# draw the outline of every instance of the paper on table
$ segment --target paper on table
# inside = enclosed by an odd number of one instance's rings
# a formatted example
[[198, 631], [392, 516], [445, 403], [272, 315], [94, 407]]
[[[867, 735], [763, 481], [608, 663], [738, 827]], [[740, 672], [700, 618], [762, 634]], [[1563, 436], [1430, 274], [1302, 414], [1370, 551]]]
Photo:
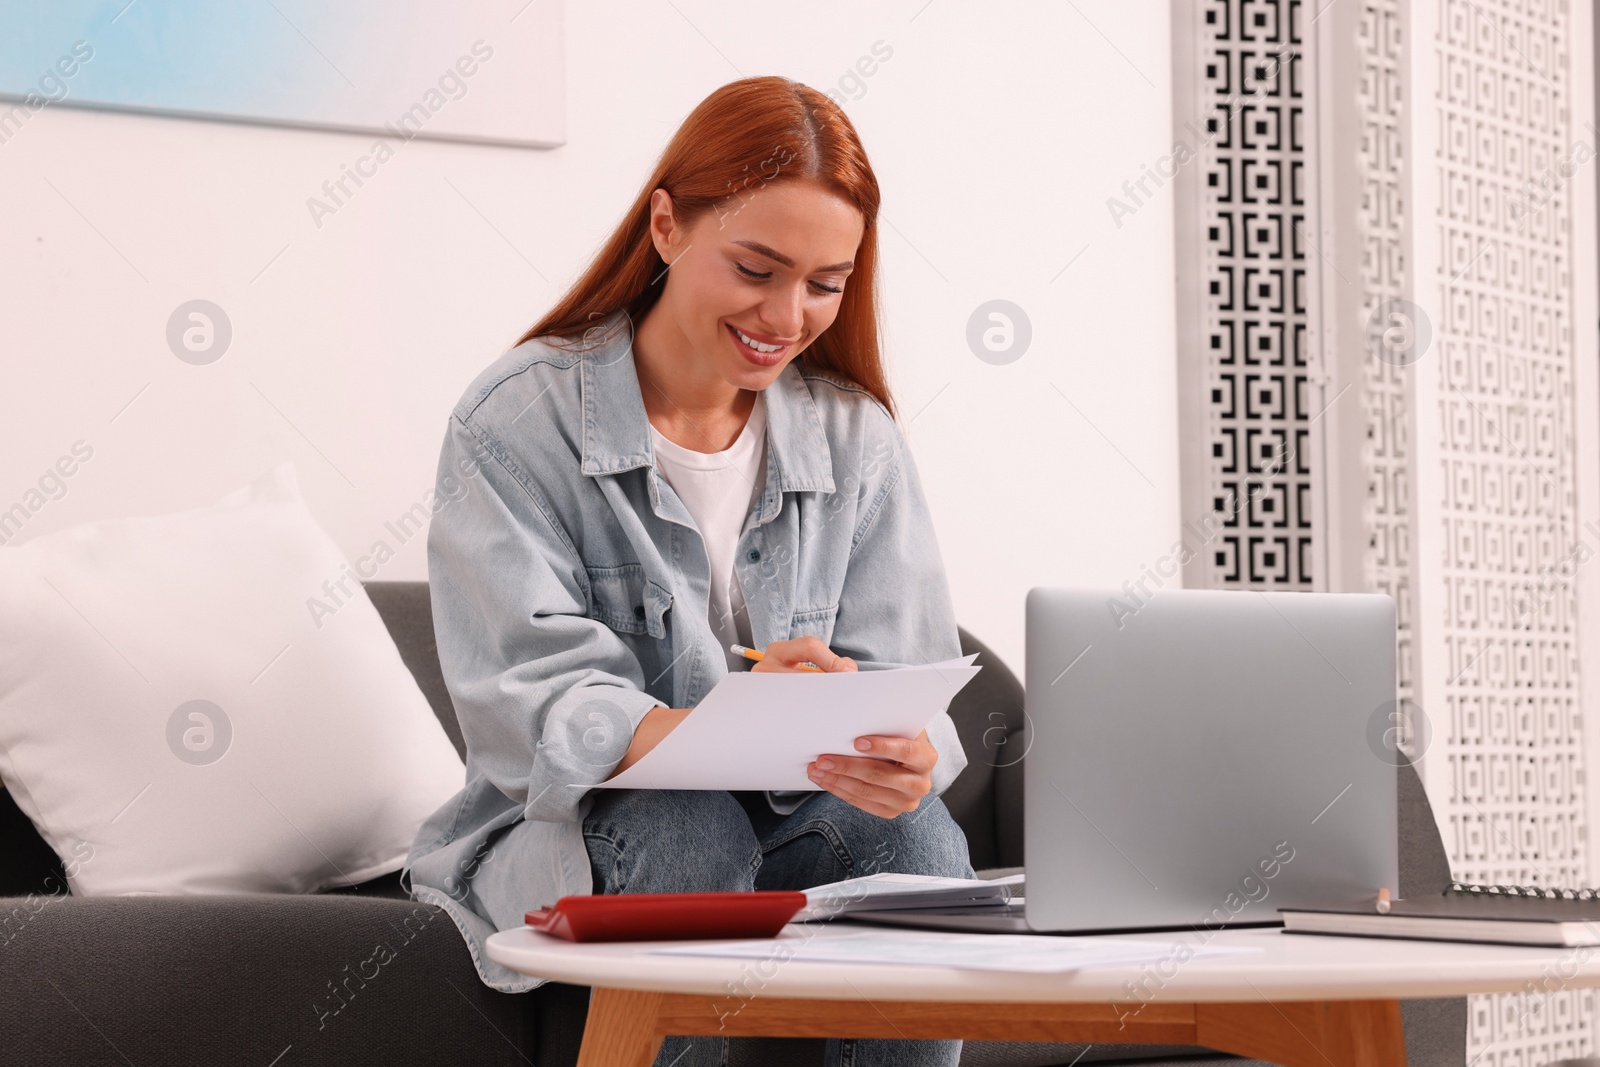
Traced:
[[975, 654], [938, 663], [890, 669], [818, 673], [736, 672], [723, 677], [685, 719], [634, 765], [599, 785], [610, 788], [760, 790], [815, 790], [820, 788], [805, 775], [808, 762], [825, 753], [851, 754], [857, 737], [872, 734], [913, 738], [947, 707], [954, 695], [982, 668], [972, 665]]
[[[775, 939], [710, 942], [651, 950], [650, 954], [721, 957], [800, 962], [930, 966], [1037, 973], [1057, 973], [1093, 967], [1156, 963], [1171, 957], [1172, 943], [1092, 937], [1059, 937], [1044, 935], [869, 932], [816, 936], [810, 927], [800, 931], [791, 928]], [[1199, 959], [1258, 953], [1260, 948], [1202, 946], [1194, 948], [1192, 958]]]
[[1025, 876], [1021, 873], [993, 879], [967, 879], [885, 872], [817, 886], [806, 890], [807, 904], [791, 921], [800, 922], [871, 910], [958, 906], [973, 903], [997, 904], [1018, 898], [1012, 887], [1025, 885]]

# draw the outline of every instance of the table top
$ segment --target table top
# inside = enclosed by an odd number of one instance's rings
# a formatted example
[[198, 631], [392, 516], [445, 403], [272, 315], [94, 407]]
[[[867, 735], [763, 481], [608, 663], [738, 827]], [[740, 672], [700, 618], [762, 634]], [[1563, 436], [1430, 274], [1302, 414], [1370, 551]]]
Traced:
[[[1100, 967], [1057, 973], [970, 970], [947, 967], [809, 962], [790, 958], [777, 940], [771, 957], [762, 959], [651, 955], [652, 950], [707, 942], [573, 943], [523, 927], [494, 934], [486, 942], [489, 957], [513, 970], [550, 980], [609, 988], [682, 993], [799, 998], [1014, 1002], [1086, 1002], [1103, 1001], [1222, 1002], [1244, 1000], [1337, 1000], [1450, 996], [1487, 992], [1542, 991], [1600, 986], [1600, 949], [1531, 947], [1293, 934], [1275, 928], [1224, 930], [1209, 934], [1210, 946], [1260, 948], [1259, 953], [1192, 959], [1178, 945], [1197, 946], [1203, 935], [1194, 931], [1118, 935], [1118, 939], [1147, 941], [1173, 948], [1162, 962]], [[782, 938], [826, 938], [876, 929], [852, 922], [790, 924]]]

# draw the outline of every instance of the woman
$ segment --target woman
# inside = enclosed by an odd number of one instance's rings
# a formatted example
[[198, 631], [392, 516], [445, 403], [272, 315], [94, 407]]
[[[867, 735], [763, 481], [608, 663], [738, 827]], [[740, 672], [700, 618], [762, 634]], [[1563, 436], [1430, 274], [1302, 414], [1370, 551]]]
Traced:
[[[641, 758], [729, 671], [751, 668], [726, 650], [732, 641], [767, 651], [756, 671], [876, 669], [960, 655], [948, 588], [916, 470], [896, 423], [879, 356], [875, 298], [877, 184], [851, 123], [822, 93], [778, 77], [740, 80], [713, 93], [685, 120], [621, 225], [571, 292], [469, 388], [451, 416], [438, 474], [466, 476], [471, 490], [434, 516], [427, 546], [440, 660], [467, 745], [467, 786], [422, 827], [406, 865], [414, 897], [445, 907], [466, 938], [483, 981], [512, 993], [541, 983], [497, 965], [482, 952], [488, 934], [521, 925], [524, 911], [568, 894], [801, 888], [882, 871], [971, 877], [965, 838], [937, 797], [966, 764], [951, 720], [943, 713], [917, 738], [861, 737], [856, 752], [824, 754], [808, 768], [818, 792], [743, 794], [714, 791], [584, 790]], [[960, 1042], [830, 1041], [831, 1064], [955, 1064]], [[659, 1064], [721, 1063], [721, 1039], [667, 1039]]]

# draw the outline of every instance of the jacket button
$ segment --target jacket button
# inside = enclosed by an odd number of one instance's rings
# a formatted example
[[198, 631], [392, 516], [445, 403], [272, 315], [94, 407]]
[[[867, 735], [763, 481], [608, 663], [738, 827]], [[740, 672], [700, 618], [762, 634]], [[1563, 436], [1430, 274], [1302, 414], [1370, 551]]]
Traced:
[[645, 610], [643, 606], [636, 606], [634, 609], [634, 614], [637, 619], [643, 619], [645, 616]]
[[757, 562], [760, 560], [761, 554], [758, 549], [751, 549], [749, 552], [747, 557], [750, 562]]

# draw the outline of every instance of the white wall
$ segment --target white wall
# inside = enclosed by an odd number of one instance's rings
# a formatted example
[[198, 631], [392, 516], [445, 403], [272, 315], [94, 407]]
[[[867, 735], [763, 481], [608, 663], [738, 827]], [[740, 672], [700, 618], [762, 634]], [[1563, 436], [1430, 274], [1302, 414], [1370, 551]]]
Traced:
[[[0, 509], [18, 501], [79, 438], [95, 450], [59, 498], [40, 508], [13, 543], [86, 520], [199, 507], [289, 456], [314, 512], [352, 557], [429, 489], [448, 411], [468, 381], [560, 295], [616, 221], [679, 120], [714, 87], [743, 75], [774, 72], [830, 89], [879, 41], [893, 51], [848, 104], [885, 187], [884, 284], [890, 370], [929, 493], [960, 619], [1021, 671], [1023, 594], [1035, 583], [1122, 584], [1169, 547], [1179, 525], [1170, 196], [1162, 195], [1116, 226], [1105, 201], [1171, 148], [1167, 0], [1077, 0], [1076, 5], [907, 0], [878, 6], [830, 0], [772, 13], [728, 0], [582, 3], [567, 6], [569, 144], [550, 152], [412, 142], [318, 229], [305, 201], [369, 146], [369, 138], [51, 108], [37, 115], [0, 149]], [[1007, 367], [980, 362], [964, 342], [968, 314], [993, 297], [1021, 304], [1033, 322], [1031, 350]], [[168, 315], [195, 297], [219, 303], [234, 324], [232, 348], [209, 367], [179, 362], [164, 341]], [[383, 579], [425, 578], [424, 538], [415, 538], [380, 572]]]

